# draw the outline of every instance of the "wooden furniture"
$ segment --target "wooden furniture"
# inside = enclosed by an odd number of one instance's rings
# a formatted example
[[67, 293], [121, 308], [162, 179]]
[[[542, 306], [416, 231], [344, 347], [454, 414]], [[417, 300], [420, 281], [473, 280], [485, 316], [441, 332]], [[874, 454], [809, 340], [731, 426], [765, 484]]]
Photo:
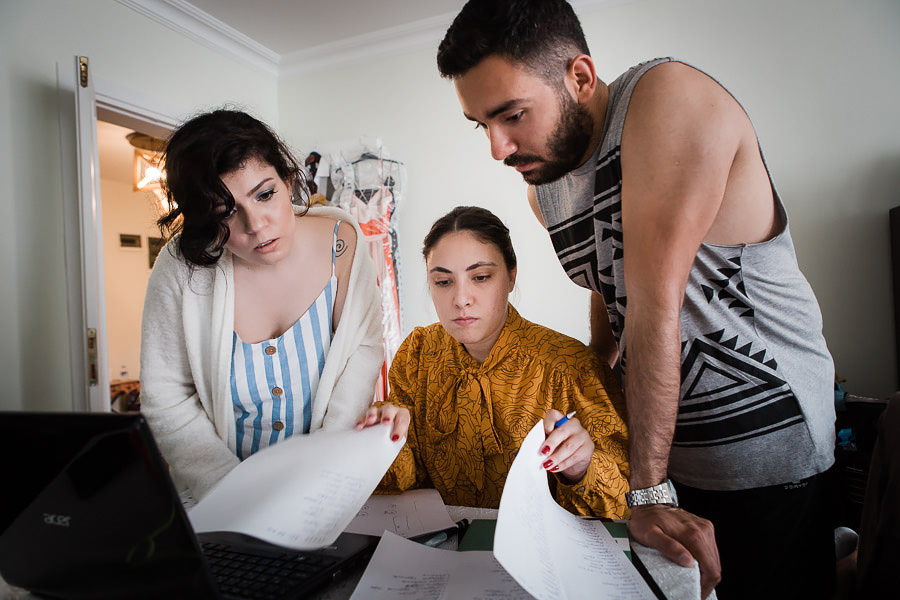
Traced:
[[115, 412], [139, 412], [140, 408], [140, 384], [139, 380], [133, 379], [122, 379], [110, 381], [110, 395], [111, 409]]

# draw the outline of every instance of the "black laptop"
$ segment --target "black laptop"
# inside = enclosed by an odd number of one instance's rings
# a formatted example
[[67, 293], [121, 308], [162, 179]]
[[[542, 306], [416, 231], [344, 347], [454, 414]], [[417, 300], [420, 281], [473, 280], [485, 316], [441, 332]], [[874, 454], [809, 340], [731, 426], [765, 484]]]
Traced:
[[145, 420], [140, 415], [0, 412], [0, 575], [8, 584], [44, 595], [61, 598], [303, 598], [370, 558], [377, 544], [378, 537], [343, 533], [332, 546], [309, 552], [299, 552], [234, 533], [223, 532], [195, 534]]

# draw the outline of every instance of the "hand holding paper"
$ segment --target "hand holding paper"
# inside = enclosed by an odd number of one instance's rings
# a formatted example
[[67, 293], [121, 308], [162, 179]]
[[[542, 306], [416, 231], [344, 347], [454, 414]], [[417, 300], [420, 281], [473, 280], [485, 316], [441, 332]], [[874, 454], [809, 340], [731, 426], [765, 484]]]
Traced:
[[394, 442], [402, 438], [405, 438], [410, 424], [411, 417], [408, 409], [404, 407], [399, 407], [393, 404], [387, 403], [383, 403], [369, 407], [357, 420], [354, 428], [358, 430], [378, 424], [392, 425], [391, 438]]

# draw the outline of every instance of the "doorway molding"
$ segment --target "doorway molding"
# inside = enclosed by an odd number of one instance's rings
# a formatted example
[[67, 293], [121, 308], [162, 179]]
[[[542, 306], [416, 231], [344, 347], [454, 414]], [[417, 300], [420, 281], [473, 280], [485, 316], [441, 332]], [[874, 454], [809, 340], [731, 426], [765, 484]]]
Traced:
[[[102, 120], [164, 138], [180, 123], [174, 111], [159, 101], [116, 83], [90, 75], [87, 89], [78, 87], [78, 56], [74, 64], [66, 59], [56, 63], [59, 95], [59, 115], [64, 242], [72, 400], [72, 409], [76, 411], [106, 412], [110, 410], [106, 323], [102, 263], [102, 200], [99, 193], [99, 168], [97, 138], [97, 119]], [[90, 358], [88, 329], [94, 330], [96, 335], [96, 382], [89, 381]], [[81, 183], [87, 177], [95, 187], [92, 197], [88, 197]]]

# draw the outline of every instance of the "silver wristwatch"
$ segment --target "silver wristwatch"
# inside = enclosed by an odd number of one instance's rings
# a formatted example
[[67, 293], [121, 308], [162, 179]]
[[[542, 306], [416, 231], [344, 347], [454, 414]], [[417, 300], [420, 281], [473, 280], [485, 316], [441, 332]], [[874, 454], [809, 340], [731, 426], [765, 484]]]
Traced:
[[629, 508], [646, 505], [657, 504], [664, 504], [677, 507], [678, 503], [675, 489], [670, 480], [667, 479], [662, 483], [655, 486], [630, 491], [625, 494], [626, 503]]

